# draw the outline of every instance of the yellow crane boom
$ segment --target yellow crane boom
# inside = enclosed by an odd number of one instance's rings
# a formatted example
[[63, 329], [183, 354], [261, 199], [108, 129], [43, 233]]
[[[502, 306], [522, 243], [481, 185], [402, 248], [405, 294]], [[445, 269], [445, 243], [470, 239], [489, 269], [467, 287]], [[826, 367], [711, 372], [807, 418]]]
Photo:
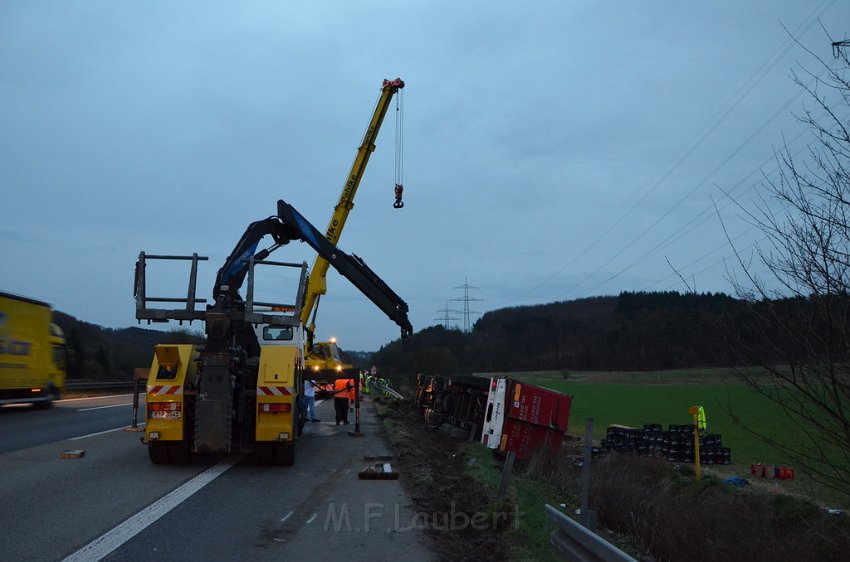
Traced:
[[[325, 238], [335, 246], [338, 242], [349, 214], [354, 205], [353, 201], [371, 154], [376, 149], [375, 142], [392, 98], [405, 84], [399, 77], [394, 80], [384, 80], [380, 96], [355, 158], [339, 199], [326, 231]], [[315, 315], [320, 297], [327, 293], [326, 278], [330, 263], [319, 254], [315, 260], [307, 282], [305, 299], [301, 312], [301, 321], [307, 332], [308, 344], [312, 345], [313, 335], [315, 327]], [[309, 321], [312, 313], [313, 320]]]

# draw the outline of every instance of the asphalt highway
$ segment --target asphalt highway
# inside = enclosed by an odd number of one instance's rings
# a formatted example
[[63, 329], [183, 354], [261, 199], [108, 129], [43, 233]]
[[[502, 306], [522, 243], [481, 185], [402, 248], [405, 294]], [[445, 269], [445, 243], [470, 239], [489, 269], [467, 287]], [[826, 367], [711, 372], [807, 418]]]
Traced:
[[[130, 431], [132, 396], [119, 396], [57, 401], [52, 409], [39, 410], [30, 406], [5, 406], [0, 409], [0, 546], [5, 560], [116, 560], [129, 561], [168, 558], [184, 560], [329, 560], [352, 559], [419, 561], [437, 559], [429, 549], [421, 523], [426, 517], [415, 512], [399, 480], [360, 480], [357, 474], [372, 462], [365, 458], [390, 454], [380, 434], [380, 424], [369, 402], [361, 409], [361, 437], [350, 436], [354, 425], [338, 426], [329, 421], [308, 424], [296, 448], [296, 463], [290, 467], [258, 465], [251, 456], [196, 457], [190, 465], [151, 465], [139, 432]], [[320, 418], [333, 420], [332, 404], [324, 401], [317, 408]], [[85, 451], [79, 458], [61, 458], [66, 451]]]

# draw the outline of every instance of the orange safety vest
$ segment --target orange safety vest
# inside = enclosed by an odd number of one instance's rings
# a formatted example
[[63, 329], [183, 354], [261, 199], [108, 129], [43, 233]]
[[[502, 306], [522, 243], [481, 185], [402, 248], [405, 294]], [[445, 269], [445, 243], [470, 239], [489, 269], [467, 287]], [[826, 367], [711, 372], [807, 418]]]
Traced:
[[354, 389], [346, 393], [346, 389], [354, 382], [350, 379], [336, 379], [334, 382], [334, 398], [349, 398], [354, 399]]
[[346, 382], [350, 385], [350, 389], [348, 393], [349, 400], [353, 403], [355, 400], [355, 384], [356, 384], [354, 379], [348, 379]]

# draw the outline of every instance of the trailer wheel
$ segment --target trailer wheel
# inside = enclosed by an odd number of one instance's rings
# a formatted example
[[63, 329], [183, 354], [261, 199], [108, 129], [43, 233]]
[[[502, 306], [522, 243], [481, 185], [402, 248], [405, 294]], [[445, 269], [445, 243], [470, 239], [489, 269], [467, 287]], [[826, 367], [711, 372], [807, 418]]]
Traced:
[[152, 442], [148, 444], [149, 458], [153, 464], [169, 464], [170, 460], [169, 455], [168, 444], [161, 442]]

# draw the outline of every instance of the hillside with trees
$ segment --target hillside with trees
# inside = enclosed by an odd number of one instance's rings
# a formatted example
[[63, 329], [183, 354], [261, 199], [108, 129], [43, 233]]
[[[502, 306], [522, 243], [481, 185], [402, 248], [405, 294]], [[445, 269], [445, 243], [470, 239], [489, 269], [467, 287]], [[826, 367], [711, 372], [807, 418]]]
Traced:
[[773, 361], [772, 349], [760, 344], [763, 334], [750, 329], [756, 311], [767, 306], [768, 302], [754, 302], [735, 298], [719, 293], [702, 294], [670, 292], [626, 292], [618, 296], [598, 297], [531, 306], [506, 308], [486, 313], [475, 324], [470, 334], [434, 325], [416, 334], [406, 344], [396, 341], [381, 348], [372, 360], [386, 370], [407, 373], [464, 373], [493, 371], [568, 370], [635, 371], [740, 365], [740, 360], [732, 343], [744, 345], [762, 360]]
[[152, 359], [152, 351], [155, 344], [172, 342], [187, 343], [203, 343], [203, 335], [185, 330], [180, 330], [168, 332], [134, 327], [122, 329], [112, 329], [82, 321], [70, 315], [54, 310], [54, 322], [62, 328], [70, 352], [68, 371], [68, 379], [108, 379], [131, 380], [135, 368], [150, 366]]
[[[435, 325], [415, 334], [404, 344], [399, 340], [389, 343], [376, 352], [342, 351], [344, 360], [364, 369], [374, 364], [385, 372], [441, 374], [498, 371], [563, 370], [635, 371], [740, 365], [734, 354], [742, 345], [752, 354], [772, 362], [777, 349], [759, 343], [770, 327], [762, 324], [754, 331], [756, 312], [770, 306], [772, 311], [786, 310], [788, 314], [800, 314], [800, 306], [807, 307], [805, 300], [751, 302], [716, 293], [701, 294], [669, 292], [623, 293], [618, 296], [598, 297], [530, 306], [501, 309], [485, 313], [468, 333]], [[82, 321], [57, 311], [54, 318], [65, 333], [72, 357], [69, 369], [70, 378], [129, 380], [135, 368], [150, 366], [153, 345], [160, 343], [204, 343], [203, 332], [183, 330], [167, 332], [142, 328], [110, 329]]]

